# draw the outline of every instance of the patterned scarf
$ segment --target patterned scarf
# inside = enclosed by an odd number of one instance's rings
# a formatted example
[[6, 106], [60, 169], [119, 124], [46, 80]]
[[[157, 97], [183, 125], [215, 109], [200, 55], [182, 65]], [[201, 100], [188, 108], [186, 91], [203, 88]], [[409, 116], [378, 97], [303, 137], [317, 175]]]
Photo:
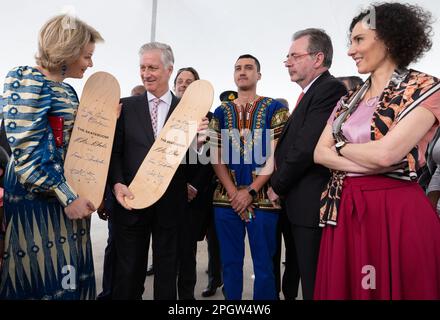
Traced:
[[[440, 83], [439, 79], [418, 71], [417, 70], [396, 70], [393, 74], [388, 85], [381, 95], [376, 109], [373, 116], [371, 127], [371, 140], [378, 140], [385, 136], [389, 130], [425, 100], [440, 89]], [[324, 227], [328, 224], [333, 225], [337, 225], [337, 215], [342, 193], [343, 183], [347, 173], [342, 171], [332, 170], [332, 174], [329, 182], [326, 188], [321, 195], [320, 226]], [[334, 118], [333, 127], [333, 134], [335, 142], [348, 140], [344, 137], [341, 129], [343, 125], [349, 118], [357, 108], [365, 93], [370, 88], [370, 78], [358, 90], [342, 98], [340, 102]], [[385, 174], [390, 177], [407, 180], [413, 180], [417, 179], [417, 172], [420, 168], [418, 161], [418, 146], [415, 146], [402, 161], [405, 167]]]

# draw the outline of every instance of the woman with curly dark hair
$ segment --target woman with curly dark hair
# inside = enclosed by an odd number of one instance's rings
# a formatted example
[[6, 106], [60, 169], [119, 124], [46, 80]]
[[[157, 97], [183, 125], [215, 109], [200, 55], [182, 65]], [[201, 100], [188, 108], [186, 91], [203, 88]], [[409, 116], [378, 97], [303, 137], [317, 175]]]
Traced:
[[350, 47], [348, 53], [355, 61], [360, 74], [371, 74], [362, 87], [339, 102], [322, 134], [314, 153], [315, 161], [331, 169], [332, 176], [327, 188], [322, 194], [320, 223], [323, 228], [315, 291], [315, 299], [440, 299], [440, 222], [432, 206], [417, 182], [419, 169], [425, 164], [425, 149], [439, 126], [440, 114], [440, 80], [425, 73], [405, 68], [431, 48], [431, 15], [419, 7], [395, 2], [375, 5], [354, 18], [350, 27]]

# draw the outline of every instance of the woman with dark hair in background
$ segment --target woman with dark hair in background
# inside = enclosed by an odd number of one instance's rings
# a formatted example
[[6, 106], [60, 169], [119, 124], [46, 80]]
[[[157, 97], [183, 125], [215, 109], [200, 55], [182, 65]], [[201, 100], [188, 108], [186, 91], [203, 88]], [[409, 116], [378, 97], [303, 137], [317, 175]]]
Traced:
[[356, 76], [347, 76], [345, 77], [337, 77], [338, 80], [342, 81], [348, 91], [350, 92], [355, 90], [363, 84], [364, 82], [360, 77]]

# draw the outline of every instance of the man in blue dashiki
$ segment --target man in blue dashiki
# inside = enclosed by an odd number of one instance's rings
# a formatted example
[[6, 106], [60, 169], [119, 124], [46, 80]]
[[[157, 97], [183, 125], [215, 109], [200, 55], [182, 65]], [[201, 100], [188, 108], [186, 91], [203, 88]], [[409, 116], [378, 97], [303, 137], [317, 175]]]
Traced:
[[288, 118], [288, 109], [274, 99], [256, 95], [257, 82], [261, 79], [259, 60], [251, 55], [241, 55], [236, 62], [234, 69], [234, 79], [238, 90], [238, 98], [233, 101], [225, 102], [216, 109], [210, 125], [211, 158], [215, 172], [220, 182], [215, 192], [213, 201], [216, 228], [219, 240], [224, 282], [224, 292], [227, 300], [239, 300], [242, 296], [243, 280], [244, 238], [247, 230], [252, 255], [255, 277], [253, 299], [258, 300], [268, 300], [277, 298], [272, 260], [276, 250], [276, 232], [279, 208], [275, 207], [267, 197], [266, 193], [273, 168], [273, 152], [276, 141]]

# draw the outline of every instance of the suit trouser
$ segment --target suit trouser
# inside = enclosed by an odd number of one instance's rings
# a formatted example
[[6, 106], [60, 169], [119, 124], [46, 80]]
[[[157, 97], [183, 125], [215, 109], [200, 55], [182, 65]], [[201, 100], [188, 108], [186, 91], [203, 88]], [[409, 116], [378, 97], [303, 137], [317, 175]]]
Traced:
[[297, 262], [300, 274], [303, 299], [306, 300], [312, 300], [315, 286], [315, 280], [317, 268], [322, 228], [316, 227], [317, 228], [305, 227], [291, 224], [293, 238], [297, 255]]
[[278, 218], [278, 212], [267, 212], [260, 210], [255, 210], [255, 218], [248, 223], [244, 222], [231, 208], [227, 208], [215, 207], [215, 223], [220, 246], [220, 252], [223, 271], [223, 277], [226, 299], [231, 300], [239, 300], [242, 298], [243, 282], [243, 265], [245, 250], [244, 240], [247, 229], [255, 275], [253, 300], [273, 300], [277, 298], [272, 260], [276, 250], [276, 230]]
[[111, 294], [112, 280], [113, 272], [112, 268], [114, 261], [114, 250], [113, 246], [112, 227], [111, 217], [107, 222], [107, 223], [108, 223], [108, 234], [107, 245], [105, 249], [103, 266], [102, 283], [102, 292], [97, 296], [97, 300], [107, 300], [111, 299]]
[[108, 224], [108, 234], [107, 245], [105, 249], [103, 266], [102, 285], [102, 292], [97, 296], [97, 300], [110, 300], [111, 298], [112, 280], [113, 274], [114, 254], [112, 230], [112, 219], [111, 214], [114, 210], [115, 203], [116, 201], [109, 185], [106, 185], [104, 197], [104, 209], [108, 216], [107, 222]]
[[[177, 252], [178, 234], [177, 225], [166, 227], [160, 225], [157, 219], [157, 212], [139, 213], [126, 212], [124, 209], [118, 208], [113, 220], [113, 235], [115, 255], [115, 263], [113, 272], [112, 295], [112, 299], [141, 299], [143, 294], [148, 262], [148, 255], [150, 236], [150, 231], [152, 231], [152, 242], [154, 266], [155, 270], [154, 279], [154, 300], [176, 300], [177, 294], [176, 286], [177, 270]], [[132, 215], [129, 218], [120, 216], [126, 214]]]
[[196, 264], [197, 240], [192, 231], [192, 227], [193, 221], [191, 215], [191, 209], [188, 208], [185, 213], [184, 217], [179, 224], [179, 250], [178, 255], [179, 259], [178, 266], [178, 280], [177, 284], [179, 300], [194, 300], [194, 291], [197, 279]]
[[[223, 282], [222, 277], [221, 263], [219, 242], [215, 226], [214, 216], [209, 222], [206, 239], [207, 237], [208, 262], [208, 288], [216, 288], [222, 285]], [[212, 211], [212, 215], [214, 214]]]
[[[277, 230], [277, 249], [273, 260], [274, 262], [274, 270], [276, 282], [276, 286], [278, 295], [282, 289], [285, 300], [294, 300], [297, 298], [300, 276], [297, 261], [297, 256], [293, 237], [291, 229], [291, 225], [285, 212], [280, 212]], [[280, 266], [282, 246], [282, 238], [284, 239], [285, 253], [284, 271], [282, 275]]]

